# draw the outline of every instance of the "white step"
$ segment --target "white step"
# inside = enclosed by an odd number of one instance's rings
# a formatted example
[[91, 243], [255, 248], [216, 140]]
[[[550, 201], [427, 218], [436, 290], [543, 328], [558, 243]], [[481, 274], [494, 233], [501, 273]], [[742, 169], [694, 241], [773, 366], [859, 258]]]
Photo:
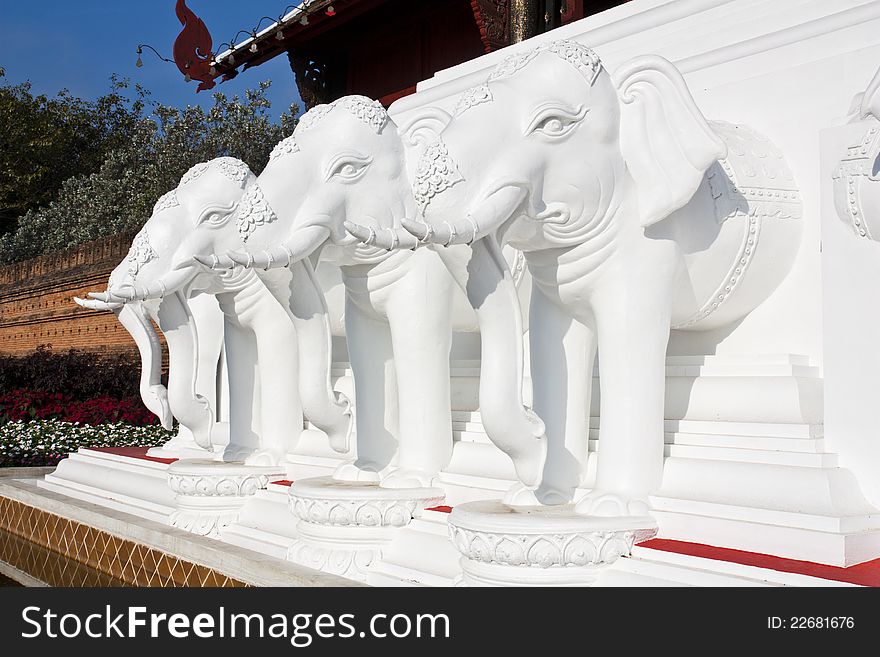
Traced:
[[827, 587], [853, 587], [853, 584], [771, 569], [635, 546], [631, 558], [619, 560], [615, 565], [615, 569], [639, 573], [653, 577], [661, 577], [689, 585], [752, 586], [804, 586]]

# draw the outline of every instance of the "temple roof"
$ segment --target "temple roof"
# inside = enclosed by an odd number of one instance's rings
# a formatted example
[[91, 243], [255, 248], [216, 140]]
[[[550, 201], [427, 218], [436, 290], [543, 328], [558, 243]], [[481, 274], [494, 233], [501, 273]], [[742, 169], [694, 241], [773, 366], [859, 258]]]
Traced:
[[229, 78], [236, 76], [238, 68], [244, 65], [244, 70], [261, 64], [288, 50], [304, 37], [312, 37], [345, 23], [377, 5], [382, 4], [386, 0], [304, 0], [300, 5], [291, 9], [279, 20], [275, 21], [238, 43], [217, 54], [211, 64], [218, 75], [225, 75]]

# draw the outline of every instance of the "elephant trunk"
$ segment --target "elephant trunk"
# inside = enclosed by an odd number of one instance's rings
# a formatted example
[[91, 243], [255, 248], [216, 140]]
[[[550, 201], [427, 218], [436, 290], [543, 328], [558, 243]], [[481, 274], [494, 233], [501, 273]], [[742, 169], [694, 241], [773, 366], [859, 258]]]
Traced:
[[472, 212], [463, 219], [437, 222], [432, 220], [426, 223], [403, 220], [403, 227], [423, 243], [432, 243], [447, 246], [458, 244], [471, 244], [480, 239], [493, 233], [518, 210], [528, 195], [527, 189], [520, 185], [505, 185], [491, 194]]
[[523, 402], [523, 350], [522, 321], [516, 288], [497, 241], [491, 236], [477, 241], [470, 247], [459, 247], [439, 250], [439, 254], [467, 296], [478, 317], [482, 346], [479, 397], [482, 422], [490, 439], [513, 460], [518, 478], [526, 486], [537, 487], [541, 481], [547, 448], [544, 424]]
[[158, 279], [144, 284], [124, 284], [109, 290], [108, 299], [112, 301], [142, 301], [162, 298], [175, 292], [191, 280], [194, 273], [194, 263], [186, 263], [185, 267], [174, 269]]
[[330, 236], [330, 229], [324, 225], [313, 223], [307, 226], [296, 229], [294, 236], [280, 245], [273, 246], [261, 251], [247, 252], [236, 251], [228, 253], [227, 257], [235, 263], [248, 268], [254, 267], [266, 270], [275, 268], [288, 267], [308, 257], [318, 249]]
[[90, 293], [91, 299], [74, 298], [75, 302], [82, 307], [98, 311], [112, 311], [135, 342], [141, 359], [141, 370], [139, 390], [142, 401], [148, 409], [158, 417], [163, 427], [170, 430], [173, 424], [173, 416], [169, 406], [167, 390], [161, 383], [161, 362], [162, 358], [160, 342], [152, 323], [140, 303], [126, 303], [105, 301], [94, 297], [104, 296], [104, 293]]
[[[413, 231], [409, 231], [405, 228], [383, 228], [378, 230], [351, 222], [345, 221], [344, 226], [348, 233], [362, 243], [369, 246], [375, 246], [389, 250], [408, 249], [412, 250], [418, 247], [421, 242], [415, 235]], [[414, 223], [405, 220], [406, 223]]]
[[209, 450], [213, 449], [211, 438], [214, 419], [208, 400], [196, 393], [196, 382], [198, 370], [198, 337], [192, 315], [181, 293], [176, 292], [165, 297], [159, 306], [158, 317], [159, 326], [165, 336], [169, 351], [168, 399], [171, 411], [183, 426], [190, 430], [197, 445]]
[[161, 383], [161, 373], [162, 355], [160, 341], [151, 321], [141, 303], [129, 303], [113, 310], [117, 318], [135, 341], [141, 358], [140, 394], [145, 406], [159, 418], [163, 427], [168, 430], [172, 429], [173, 418], [168, 399], [168, 391]]

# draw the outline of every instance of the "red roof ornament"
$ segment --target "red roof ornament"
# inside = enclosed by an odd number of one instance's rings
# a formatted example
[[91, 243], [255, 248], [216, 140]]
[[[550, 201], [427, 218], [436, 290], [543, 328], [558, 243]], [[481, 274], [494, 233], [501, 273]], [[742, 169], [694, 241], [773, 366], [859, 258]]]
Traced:
[[209, 31], [202, 20], [187, 6], [185, 0], [177, 0], [175, 11], [178, 18], [184, 27], [174, 42], [173, 51], [173, 58], [179, 69], [187, 78], [201, 81], [196, 91], [209, 90], [215, 86], [214, 80], [216, 76], [211, 72], [212, 48], [212, 38]]

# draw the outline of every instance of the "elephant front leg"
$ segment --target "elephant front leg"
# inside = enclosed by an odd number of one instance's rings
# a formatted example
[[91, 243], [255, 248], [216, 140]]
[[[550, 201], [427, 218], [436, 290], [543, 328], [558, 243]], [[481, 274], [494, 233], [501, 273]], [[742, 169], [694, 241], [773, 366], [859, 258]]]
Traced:
[[[255, 465], [276, 465], [282, 462], [290, 448], [296, 444], [303, 430], [303, 416], [298, 387], [298, 370], [296, 333], [287, 316], [273, 300], [271, 302], [280, 315], [273, 316], [269, 313], [254, 325], [258, 357], [261, 395], [259, 400], [261, 437], [261, 449], [250, 456], [246, 462]], [[270, 305], [264, 301], [262, 305]]]
[[571, 501], [578, 486], [582, 484], [587, 468], [592, 375], [596, 346], [596, 333], [593, 326], [577, 321], [562, 307], [561, 303], [550, 298], [533, 283], [530, 307], [530, 358], [534, 409], [545, 422], [548, 445], [548, 452], [541, 486], [536, 492], [520, 490], [516, 495], [509, 495], [509, 502], [525, 504], [563, 504]]
[[354, 379], [356, 411], [356, 461], [338, 467], [333, 478], [350, 481], [378, 481], [380, 472], [389, 465], [397, 449], [396, 430], [396, 420], [398, 413], [396, 401], [391, 339], [388, 325], [373, 317], [355, 303], [347, 292], [345, 308], [345, 322], [349, 357]]
[[230, 402], [229, 416], [230, 420], [230, 441], [222, 455], [222, 460], [229, 462], [244, 461], [258, 449], [260, 445], [258, 419], [259, 401], [262, 393], [258, 373], [258, 356], [255, 338], [252, 331], [243, 327], [228, 316], [225, 321], [224, 336], [224, 344], [229, 372]]
[[665, 361], [670, 327], [671, 285], [661, 280], [628, 280], [615, 289], [607, 289], [594, 306], [598, 329], [601, 400], [600, 405], [600, 438], [596, 487], [576, 505], [579, 513], [604, 516], [643, 516], [649, 514], [648, 495], [659, 487], [662, 475], [664, 446]]
[[433, 252], [425, 250], [412, 257], [421, 261], [412, 263], [414, 267], [397, 285], [387, 303], [388, 318], [392, 338], [399, 407], [398, 452], [398, 469], [383, 480], [382, 486], [392, 488], [428, 487], [435, 483], [439, 473], [450, 461], [453, 447], [452, 432], [449, 353], [451, 348], [451, 304], [452, 282], [446, 269]]

